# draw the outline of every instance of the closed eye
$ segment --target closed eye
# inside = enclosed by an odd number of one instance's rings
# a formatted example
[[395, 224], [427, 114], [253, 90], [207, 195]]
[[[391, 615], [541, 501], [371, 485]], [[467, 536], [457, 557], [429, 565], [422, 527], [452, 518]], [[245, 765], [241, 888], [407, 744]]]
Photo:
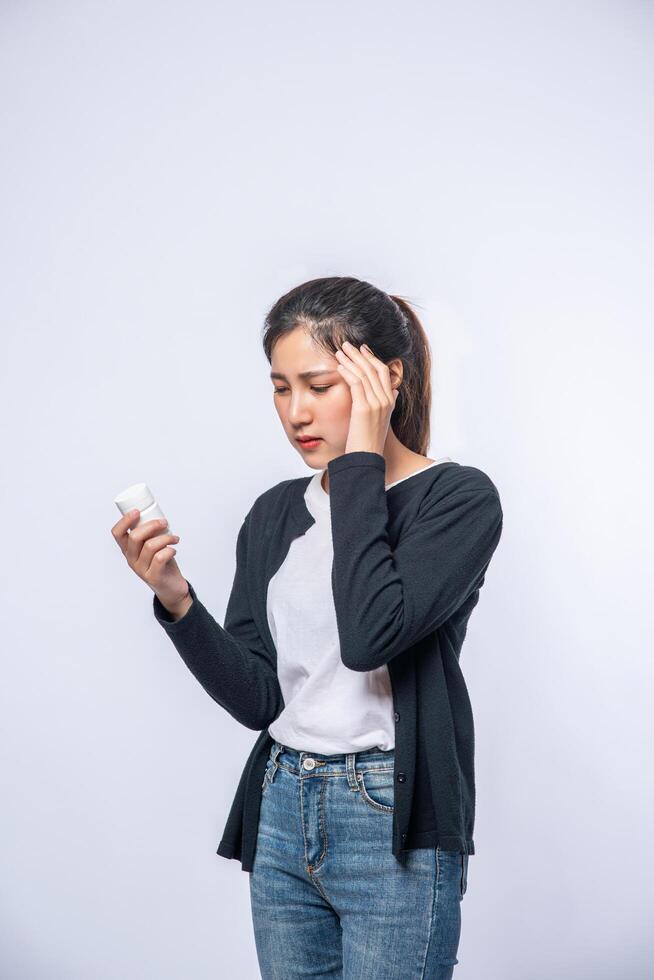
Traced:
[[[313, 390], [321, 394], [327, 391], [333, 385], [327, 385], [325, 386], [311, 386], [312, 390]], [[289, 389], [286, 387], [274, 387], [274, 393], [283, 393]]]

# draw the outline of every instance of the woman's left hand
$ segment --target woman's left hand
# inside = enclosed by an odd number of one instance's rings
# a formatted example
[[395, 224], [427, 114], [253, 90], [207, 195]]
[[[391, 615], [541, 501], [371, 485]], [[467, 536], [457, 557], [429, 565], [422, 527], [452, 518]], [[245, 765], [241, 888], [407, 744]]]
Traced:
[[351, 417], [345, 452], [366, 451], [383, 454], [391, 416], [400, 391], [392, 388], [389, 369], [385, 364], [373, 355], [364, 344], [360, 350], [345, 340], [341, 350], [337, 350], [335, 355], [339, 361], [338, 370], [349, 385], [352, 398]]

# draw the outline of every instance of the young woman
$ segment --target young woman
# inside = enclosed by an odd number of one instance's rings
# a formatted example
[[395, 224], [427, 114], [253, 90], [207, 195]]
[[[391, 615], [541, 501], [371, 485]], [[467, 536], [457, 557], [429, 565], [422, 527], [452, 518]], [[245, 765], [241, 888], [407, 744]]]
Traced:
[[429, 344], [410, 304], [355, 278], [337, 277], [307, 281], [279, 299], [266, 318], [263, 345], [271, 367], [274, 403], [286, 436], [315, 474], [280, 482], [257, 498], [243, 521], [236, 545], [236, 573], [222, 628], [211, 615], [174, 562], [174, 537], [151, 521], [129, 533], [137, 515], [123, 517], [112, 530], [131, 567], [154, 589], [153, 613], [199, 682], [235, 719], [260, 733], [245, 765], [217, 854], [240, 861], [249, 878], [255, 940], [262, 978], [290, 980], [310, 976], [391, 980], [450, 979], [456, 964], [469, 855], [474, 853], [474, 724], [459, 657], [469, 619], [503, 526], [497, 487], [481, 469], [427, 456], [431, 397]]

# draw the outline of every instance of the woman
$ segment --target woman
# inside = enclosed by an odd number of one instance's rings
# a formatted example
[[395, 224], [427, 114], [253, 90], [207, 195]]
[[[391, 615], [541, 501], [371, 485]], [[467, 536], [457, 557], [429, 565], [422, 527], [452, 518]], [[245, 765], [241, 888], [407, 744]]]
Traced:
[[130, 532], [137, 514], [121, 519], [113, 530], [130, 565], [154, 590], [152, 611], [199, 682], [237, 721], [260, 732], [243, 771], [217, 854], [240, 861], [249, 878], [255, 940], [263, 978], [451, 978], [456, 963], [469, 854], [474, 854], [474, 725], [459, 656], [469, 619], [502, 530], [502, 511], [496, 487], [483, 471], [445, 458], [429, 459], [430, 357], [426, 335], [408, 303], [356, 278], [334, 277], [305, 282], [279, 299], [266, 318], [263, 345], [272, 369], [274, 403], [286, 435], [315, 475], [280, 482], [256, 498], [240, 529], [236, 549], [236, 572], [223, 627], [216, 622], [174, 562], [174, 537], [150, 521]]

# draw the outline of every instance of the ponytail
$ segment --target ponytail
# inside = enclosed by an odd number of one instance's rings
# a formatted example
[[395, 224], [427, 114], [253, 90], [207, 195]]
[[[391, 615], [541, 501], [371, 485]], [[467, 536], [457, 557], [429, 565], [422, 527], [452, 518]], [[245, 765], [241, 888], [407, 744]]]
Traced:
[[398, 296], [391, 295], [390, 299], [399, 307], [406, 320], [406, 328], [410, 336], [411, 352], [409, 356], [403, 359], [403, 379], [399, 389], [399, 394], [391, 420], [393, 430], [399, 441], [413, 451], [427, 456], [430, 440], [431, 394], [431, 370], [432, 362], [429, 341], [419, 318], [407, 301]]

